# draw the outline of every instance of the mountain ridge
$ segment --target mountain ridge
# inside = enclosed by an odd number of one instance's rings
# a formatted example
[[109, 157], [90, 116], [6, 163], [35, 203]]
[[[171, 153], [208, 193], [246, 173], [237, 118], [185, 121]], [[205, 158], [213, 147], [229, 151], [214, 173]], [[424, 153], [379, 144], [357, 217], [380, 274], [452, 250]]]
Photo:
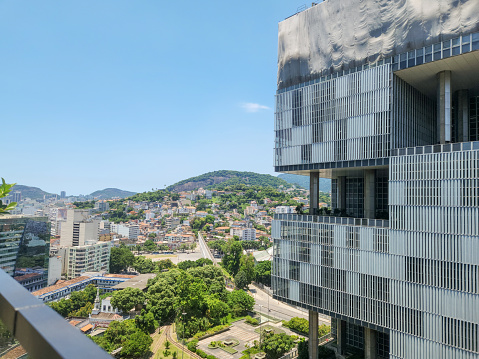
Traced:
[[[284, 180], [289, 183], [296, 185], [309, 190], [309, 176], [298, 175], [292, 174], [279, 174], [278, 177]], [[320, 178], [319, 183], [319, 191], [324, 192], [330, 192], [331, 190], [331, 180], [326, 178]]]
[[289, 183], [277, 177], [266, 174], [261, 174], [253, 172], [226, 170], [220, 170], [216, 171], [208, 172], [198, 176], [187, 178], [167, 187], [166, 190], [172, 192], [178, 192], [195, 190], [199, 188], [212, 189], [220, 189], [225, 186], [237, 184], [244, 184], [268, 186], [276, 188], [283, 186], [288, 188], [293, 187]]

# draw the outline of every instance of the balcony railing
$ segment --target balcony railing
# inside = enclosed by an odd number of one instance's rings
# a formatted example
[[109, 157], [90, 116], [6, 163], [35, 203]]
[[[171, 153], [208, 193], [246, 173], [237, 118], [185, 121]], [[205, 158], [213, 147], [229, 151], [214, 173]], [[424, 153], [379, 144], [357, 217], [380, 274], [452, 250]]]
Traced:
[[110, 358], [112, 357], [83, 334], [63, 319], [60, 315], [37, 299], [0, 268], [0, 319], [28, 353], [30, 358], [49, 358], [53, 359], [62, 358], [74, 359], [93, 358]]
[[382, 227], [387, 228], [389, 227], [389, 220], [377, 219], [357, 218], [347, 217], [325, 216], [302, 214], [275, 214], [274, 219], [277, 220], [298, 221], [305, 222], [348, 225], [357, 226]]

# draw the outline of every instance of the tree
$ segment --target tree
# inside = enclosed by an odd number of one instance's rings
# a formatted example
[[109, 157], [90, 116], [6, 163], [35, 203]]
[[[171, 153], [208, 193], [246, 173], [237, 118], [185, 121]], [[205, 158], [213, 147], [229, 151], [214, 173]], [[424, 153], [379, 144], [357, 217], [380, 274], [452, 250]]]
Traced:
[[255, 279], [255, 275], [254, 271], [255, 267], [254, 261], [254, 257], [250, 254], [251, 255], [242, 256], [240, 260], [240, 272], [243, 271], [245, 272], [247, 279], [247, 285], [248, 285]]
[[270, 286], [271, 284], [271, 261], [262, 261], [257, 264], [254, 269], [254, 276], [256, 281], [265, 285]]
[[158, 265], [158, 270], [161, 271], [167, 269], [174, 268], [177, 266], [171, 261], [172, 260], [168, 258], [156, 262], [157, 267]]
[[125, 270], [129, 267], [133, 265], [135, 258], [133, 254], [126, 246], [123, 245], [118, 248], [115, 247], [111, 248], [110, 259], [110, 273], [119, 273]]
[[11, 188], [17, 183], [11, 184], [7, 184], [3, 178], [2, 179], [2, 184], [0, 185], [0, 215], [10, 213], [7, 211], [9, 211], [15, 208], [17, 204], [16, 202], [12, 202], [7, 205], [4, 205], [1, 199], [5, 197], [11, 192]]
[[242, 268], [234, 278], [235, 285], [237, 289], [245, 289], [248, 285], [250, 283], [244, 270]]
[[145, 295], [140, 289], [136, 288], [125, 288], [125, 289], [113, 292], [111, 300], [111, 305], [116, 308], [125, 313], [129, 312], [132, 308], [137, 307], [144, 304], [145, 300]]
[[154, 273], [157, 269], [157, 267], [152, 260], [143, 256], [137, 256], [139, 257], [135, 257], [134, 261], [133, 266], [135, 270], [142, 274], [149, 273]]
[[219, 299], [215, 298], [208, 298], [206, 302], [207, 302], [207, 311], [206, 313], [208, 317], [213, 323], [217, 325], [221, 323], [221, 319], [225, 317], [230, 313], [230, 309], [228, 305]]
[[269, 334], [262, 332], [263, 338], [261, 348], [266, 354], [269, 359], [277, 359], [281, 357], [286, 353], [291, 350], [294, 346], [294, 340], [288, 335], [284, 333], [276, 334]]
[[93, 303], [87, 302], [85, 305], [76, 311], [73, 311], [68, 314], [69, 317], [88, 317], [91, 313], [94, 307]]
[[255, 302], [252, 297], [242, 290], [234, 290], [228, 294], [228, 303], [234, 315], [237, 316], [245, 315], [247, 311], [252, 311]]
[[150, 334], [154, 332], [158, 324], [155, 319], [153, 313], [149, 312], [147, 312], [143, 309], [142, 309], [141, 313], [142, 314], [135, 317], [135, 322], [136, 326], [146, 334]]
[[122, 357], [133, 358], [137, 358], [141, 357], [146, 354], [149, 350], [153, 340], [150, 336], [141, 331], [136, 331], [123, 343], [122, 348], [120, 354]]
[[157, 236], [158, 235], [154, 232], [150, 233], [149, 233], [148, 237], [151, 238], [156, 238]]
[[147, 239], [144, 244], [144, 247], [146, 251], [152, 252], [157, 250], [157, 246], [151, 239]]
[[240, 261], [242, 254], [243, 256], [242, 249], [242, 244], [238, 241], [231, 241], [230, 239], [224, 247], [225, 254], [222, 260], [222, 264], [227, 271], [233, 276], [234, 276], [238, 273], [240, 265]]

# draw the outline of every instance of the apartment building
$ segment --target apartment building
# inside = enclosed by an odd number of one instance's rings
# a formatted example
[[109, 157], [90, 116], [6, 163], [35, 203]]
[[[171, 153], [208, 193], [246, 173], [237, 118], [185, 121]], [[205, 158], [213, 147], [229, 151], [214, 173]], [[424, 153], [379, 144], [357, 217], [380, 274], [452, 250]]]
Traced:
[[[274, 165], [276, 172], [310, 175], [310, 214], [277, 213], [272, 224], [274, 247], [272, 284], [275, 299], [310, 310], [310, 358], [316, 358], [318, 312], [331, 316], [339, 353], [344, 354], [350, 347], [363, 350], [366, 358], [468, 358], [479, 358], [479, 195], [479, 2], [472, 0], [457, 2], [444, 0], [387, 2], [375, 0], [324, 1], [279, 23], [278, 84], [276, 96]], [[318, 187], [320, 177], [332, 179], [332, 213], [319, 212]]]
[[98, 242], [98, 243], [81, 246], [74, 246], [65, 248], [65, 257], [63, 273], [65, 273], [67, 279], [72, 279], [80, 276], [87, 272], [108, 272], [110, 259], [111, 242]]

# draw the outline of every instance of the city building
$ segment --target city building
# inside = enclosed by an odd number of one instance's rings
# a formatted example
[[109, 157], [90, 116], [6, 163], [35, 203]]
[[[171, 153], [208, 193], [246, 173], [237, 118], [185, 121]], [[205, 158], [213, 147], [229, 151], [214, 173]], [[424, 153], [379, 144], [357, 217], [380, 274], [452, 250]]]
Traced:
[[61, 191], [60, 198], [62, 199], [66, 198], [66, 191]]
[[[310, 176], [309, 214], [277, 213], [272, 224], [274, 247], [272, 282], [274, 298], [309, 310], [310, 335], [309, 356], [316, 359], [318, 312], [331, 317], [339, 354], [344, 354], [348, 347], [364, 350], [365, 358], [469, 358], [479, 358], [479, 188], [479, 2], [472, 0], [456, 2], [446, 0], [418, 1], [339, 0], [324, 1], [279, 23], [278, 84], [276, 96], [274, 171]], [[332, 208], [330, 213], [319, 208], [319, 177], [332, 178]]]
[[95, 202], [95, 210], [102, 212], [104, 212], [109, 210], [109, 202], [107, 201], [99, 201]]
[[67, 212], [67, 217], [66, 221], [62, 223], [61, 228], [60, 247], [83, 246], [86, 244], [98, 241], [100, 220], [95, 219], [91, 219], [90, 210], [70, 209]]
[[50, 224], [47, 217], [31, 217], [20, 215], [5, 215], [0, 217], [0, 268], [13, 277], [21, 284], [30, 291], [37, 290], [47, 285], [49, 258], [50, 236]]
[[64, 250], [64, 266], [61, 271], [65, 274], [67, 279], [72, 279], [81, 276], [86, 272], [96, 272], [109, 271], [111, 242], [98, 242], [98, 243], [80, 246], [73, 246], [62, 249]]
[[139, 225], [133, 224], [120, 224], [110, 223], [110, 233], [115, 233], [122, 237], [127, 238], [131, 240], [136, 240], [140, 234], [140, 229]]
[[289, 206], [277, 206], [275, 209], [275, 213], [277, 214], [294, 213], [295, 213], [294, 208], [295, 207]]
[[240, 238], [242, 239], [240, 240], [256, 240], [256, 229], [252, 228], [244, 228], [246, 229], [242, 229]]

